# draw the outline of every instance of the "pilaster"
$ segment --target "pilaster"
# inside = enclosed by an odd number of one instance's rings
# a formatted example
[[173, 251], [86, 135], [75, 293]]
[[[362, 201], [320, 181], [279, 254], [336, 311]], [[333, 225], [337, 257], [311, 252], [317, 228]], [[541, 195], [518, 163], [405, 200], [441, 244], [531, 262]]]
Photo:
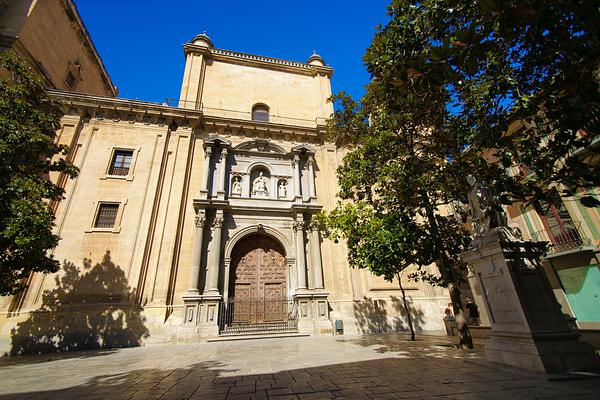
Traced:
[[204, 146], [205, 155], [202, 173], [201, 178], [201, 186], [199, 198], [203, 199], [208, 199], [208, 185], [210, 168], [210, 164], [212, 152], [212, 146]]
[[301, 201], [300, 175], [300, 158], [297, 154], [293, 156], [293, 158], [292, 165], [294, 169], [293, 173], [294, 189], [294, 201], [296, 202]]

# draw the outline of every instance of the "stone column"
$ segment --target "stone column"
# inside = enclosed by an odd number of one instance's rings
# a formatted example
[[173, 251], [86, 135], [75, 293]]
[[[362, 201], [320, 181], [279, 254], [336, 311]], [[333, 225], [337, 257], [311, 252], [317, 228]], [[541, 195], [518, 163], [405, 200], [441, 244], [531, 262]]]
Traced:
[[208, 187], [210, 163], [212, 151], [212, 148], [208, 145], [205, 149], [205, 156], [203, 169], [201, 179], [201, 190], [200, 188], [201, 197], [207, 198], [208, 194]]
[[314, 275], [313, 280], [315, 290], [316, 289], [324, 289], [323, 278], [322, 261], [320, 243], [320, 238], [319, 231], [314, 227], [310, 227], [311, 235], [310, 239], [311, 243], [312, 263], [312, 270]]
[[299, 168], [300, 158], [298, 155], [294, 155], [294, 160], [293, 158], [292, 164], [294, 168], [293, 176], [294, 184], [294, 198], [295, 200], [300, 198], [301, 197], [300, 186], [300, 170]]
[[212, 233], [212, 239], [210, 243], [210, 246], [207, 265], [207, 270], [204, 294], [214, 295], [219, 293], [218, 285], [219, 277], [220, 254], [221, 250], [221, 244], [222, 228], [224, 220], [223, 220], [222, 216], [217, 215], [214, 219], [211, 227]]
[[224, 199], [225, 192], [224, 187], [225, 187], [226, 171], [228, 149], [224, 147], [221, 151], [221, 159], [220, 163], [219, 168], [218, 182], [217, 197]]
[[205, 218], [204, 213], [197, 213], [195, 220], [196, 234], [195, 238], [193, 254], [192, 266], [190, 275], [190, 279], [188, 292], [193, 294], [199, 293], [199, 279], [200, 273], [201, 259], [203, 240], [203, 233], [205, 222]]
[[309, 154], [307, 163], [308, 165], [308, 189], [309, 193], [308, 194], [310, 199], [316, 198], [315, 189], [315, 184], [314, 163], [314, 159], [312, 155], [310, 155]]
[[294, 223], [293, 228], [295, 233], [296, 243], [296, 262], [298, 281], [298, 289], [307, 289], [306, 276], [305, 249], [304, 244], [304, 233], [303, 235], [304, 224], [302, 219], [300, 219]]

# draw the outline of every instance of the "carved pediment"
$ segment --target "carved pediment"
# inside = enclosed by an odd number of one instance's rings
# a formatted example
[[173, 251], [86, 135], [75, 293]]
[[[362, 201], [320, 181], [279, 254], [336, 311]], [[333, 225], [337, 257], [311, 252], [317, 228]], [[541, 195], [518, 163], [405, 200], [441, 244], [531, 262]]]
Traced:
[[281, 147], [275, 144], [274, 144], [267, 140], [261, 139], [257, 139], [251, 141], [245, 142], [235, 147], [235, 150], [248, 151], [254, 151], [264, 153], [271, 153], [286, 154], [285, 150]]
[[218, 135], [211, 135], [208, 139], [204, 140], [204, 145], [215, 145], [215, 146], [219, 145], [230, 146], [231, 142], [223, 137]]
[[292, 149], [292, 153], [296, 153], [299, 154], [304, 153], [313, 154], [316, 152], [315, 151], [312, 147], [307, 144], [304, 143], [293, 147]]

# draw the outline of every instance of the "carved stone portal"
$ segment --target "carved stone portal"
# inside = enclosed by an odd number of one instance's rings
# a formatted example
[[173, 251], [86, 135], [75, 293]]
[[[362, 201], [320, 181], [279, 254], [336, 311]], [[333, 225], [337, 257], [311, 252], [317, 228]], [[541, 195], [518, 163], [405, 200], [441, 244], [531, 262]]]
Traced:
[[269, 236], [255, 234], [245, 238], [238, 243], [233, 251], [229, 293], [232, 298], [234, 307], [233, 322], [250, 322], [283, 321], [287, 320], [285, 304], [287, 291], [286, 286], [286, 267], [284, 251], [280, 244]]

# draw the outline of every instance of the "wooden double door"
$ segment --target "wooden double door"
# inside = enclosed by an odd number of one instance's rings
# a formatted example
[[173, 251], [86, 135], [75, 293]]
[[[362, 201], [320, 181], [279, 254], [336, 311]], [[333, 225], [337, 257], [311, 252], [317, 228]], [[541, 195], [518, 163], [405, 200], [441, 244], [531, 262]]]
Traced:
[[236, 244], [232, 255], [230, 285], [229, 289], [232, 312], [233, 322], [260, 322], [283, 321], [287, 319], [287, 299], [285, 253], [280, 244], [272, 238], [265, 235], [255, 234], [245, 238]]

